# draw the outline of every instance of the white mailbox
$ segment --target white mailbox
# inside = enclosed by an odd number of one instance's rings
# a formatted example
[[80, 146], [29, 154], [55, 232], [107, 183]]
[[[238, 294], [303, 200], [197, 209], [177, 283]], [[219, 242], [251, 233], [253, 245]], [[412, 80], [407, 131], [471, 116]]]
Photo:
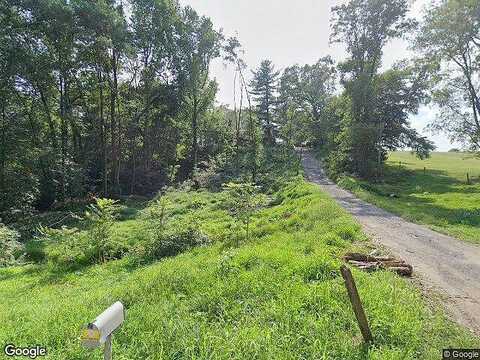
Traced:
[[82, 345], [89, 349], [93, 349], [105, 343], [105, 359], [111, 359], [111, 335], [123, 322], [125, 318], [125, 312], [123, 304], [120, 302], [116, 302], [97, 317], [93, 322], [88, 324], [83, 330], [81, 336]]

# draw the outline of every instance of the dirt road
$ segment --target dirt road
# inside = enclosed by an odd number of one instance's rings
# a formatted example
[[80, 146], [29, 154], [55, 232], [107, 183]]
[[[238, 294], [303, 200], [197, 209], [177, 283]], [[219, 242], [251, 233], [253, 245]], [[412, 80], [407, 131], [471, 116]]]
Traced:
[[480, 247], [468, 244], [451, 237], [438, 233], [423, 226], [408, 222], [401, 218], [375, 206], [360, 200], [347, 191], [340, 188], [328, 179], [323, 171], [319, 162], [310, 153], [303, 151], [302, 156], [302, 161], [308, 180], [321, 186], [323, 190], [330, 194], [337, 202], [354, 216], [363, 227], [364, 231], [376, 241], [388, 248], [395, 254], [414, 266], [414, 271], [425, 288], [433, 289], [442, 296], [449, 311], [456, 321], [472, 329], [475, 333], [480, 334]]

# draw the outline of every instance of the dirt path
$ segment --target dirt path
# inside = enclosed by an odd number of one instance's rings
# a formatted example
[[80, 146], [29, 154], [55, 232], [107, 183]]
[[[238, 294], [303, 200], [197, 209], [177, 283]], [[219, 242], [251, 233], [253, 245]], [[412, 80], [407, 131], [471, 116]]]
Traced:
[[317, 184], [334, 198], [337, 202], [354, 216], [363, 227], [364, 231], [376, 241], [388, 248], [395, 254], [414, 266], [414, 271], [425, 288], [436, 290], [445, 300], [446, 306], [458, 322], [468, 327], [480, 335], [480, 247], [468, 244], [451, 237], [438, 233], [423, 226], [408, 222], [401, 218], [375, 206], [360, 200], [347, 191], [340, 188], [328, 179], [323, 171], [319, 162], [309, 152], [302, 152], [302, 161], [307, 178]]

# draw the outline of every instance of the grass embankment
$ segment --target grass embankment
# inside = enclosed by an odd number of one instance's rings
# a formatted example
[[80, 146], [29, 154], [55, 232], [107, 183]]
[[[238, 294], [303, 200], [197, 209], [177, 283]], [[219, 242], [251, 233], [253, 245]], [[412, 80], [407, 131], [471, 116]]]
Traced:
[[[101, 356], [98, 349], [94, 355], [82, 349], [78, 340], [80, 327], [116, 300], [121, 300], [127, 307], [126, 323], [114, 337], [113, 351], [116, 359], [424, 359], [438, 359], [443, 347], [478, 347], [479, 341], [445, 320], [443, 316], [427, 307], [418, 290], [404, 280], [389, 272], [363, 273], [353, 269], [376, 343], [369, 350], [361, 345], [360, 334], [339, 272], [340, 256], [355, 247], [366, 247], [368, 243], [356, 222], [315, 186], [298, 180], [272, 196], [270, 206], [257, 213], [252, 226], [252, 238], [237, 245], [232, 239], [233, 219], [220, 207], [222, 194], [203, 192], [178, 192], [169, 194], [173, 204], [168, 221], [178, 224], [196, 219], [200, 227], [213, 241], [212, 245], [197, 248], [150, 265], [140, 266], [127, 258], [70, 272], [52, 273], [47, 266], [33, 265], [0, 270], [0, 344], [11, 343], [22, 345], [42, 344], [48, 348], [50, 359], [89, 359]], [[114, 236], [132, 241], [143, 235], [142, 211], [117, 224]]]
[[[408, 152], [392, 152], [387, 163], [384, 181], [380, 183], [370, 183], [349, 178], [342, 179], [339, 184], [365, 200], [397, 214], [411, 221], [426, 225], [436, 230], [476, 244], [480, 244], [480, 159], [464, 153], [434, 153], [428, 160], [421, 160]], [[470, 184], [467, 183], [467, 172], [470, 177]]]

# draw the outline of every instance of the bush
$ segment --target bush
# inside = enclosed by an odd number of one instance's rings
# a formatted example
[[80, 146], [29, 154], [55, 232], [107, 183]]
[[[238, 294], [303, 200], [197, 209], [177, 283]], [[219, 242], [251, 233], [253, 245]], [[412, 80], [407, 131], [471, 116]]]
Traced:
[[35, 250], [44, 246], [46, 259], [51, 266], [65, 268], [73, 268], [80, 265], [85, 265], [87, 261], [85, 252], [86, 248], [86, 243], [84, 234], [80, 233], [77, 228], [70, 228], [63, 227], [60, 229], [56, 229], [45, 227], [41, 227], [38, 232], [42, 235], [36, 240], [37, 246], [29, 245]]
[[41, 227], [39, 231], [41, 235], [36, 241], [29, 243], [29, 257], [34, 257], [38, 259], [42, 259], [42, 249], [45, 248], [44, 252], [48, 262], [55, 266], [70, 268], [78, 266], [101, 263], [111, 259], [121, 258], [129, 250], [126, 244], [118, 243], [112, 240], [110, 234], [120, 208], [115, 200], [107, 199], [96, 199], [95, 204], [88, 205], [88, 209], [85, 213], [85, 219], [87, 227], [87, 231], [80, 231], [76, 228], [68, 228], [54, 229], [46, 227]]
[[138, 244], [132, 252], [132, 255], [138, 259], [144, 261], [152, 261], [161, 259], [165, 257], [175, 256], [192, 248], [209, 244], [210, 240], [207, 235], [203, 233], [199, 230], [187, 225], [188, 226], [183, 228], [177, 227], [172, 227], [160, 233], [153, 233], [153, 235], [146, 244]]
[[18, 240], [20, 236], [17, 232], [0, 223], [0, 267], [10, 266], [13, 265], [18, 264], [21, 260], [23, 252], [23, 246]]
[[27, 261], [31, 261], [36, 263], [40, 263], [44, 261], [45, 261], [47, 254], [46, 256], [45, 247], [45, 242], [40, 239], [32, 239], [25, 244], [25, 257]]
[[147, 212], [148, 217], [151, 231], [159, 236], [162, 234], [165, 227], [166, 221], [171, 209], [171, 204], [170, 200], [163, 196], [159, 195], [159, 197], [151, 202], [146, 212]]
[[221, 186], [223, 180], [225, 180], [221, 170], [225, 167], [225, 163], [220, 159], [215, 159], [215, 158], [208, 161], [200, 162], [197, 168], [194, 173], [193, 180], [196, 185], [201, 188], [206, 188], [212, 190], [218, 190]]

